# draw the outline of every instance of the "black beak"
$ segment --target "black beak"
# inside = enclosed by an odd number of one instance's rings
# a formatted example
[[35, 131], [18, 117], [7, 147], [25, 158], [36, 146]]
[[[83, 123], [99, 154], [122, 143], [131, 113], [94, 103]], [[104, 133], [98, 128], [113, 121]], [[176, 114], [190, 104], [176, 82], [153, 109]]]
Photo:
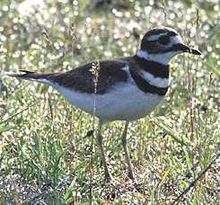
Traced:
[[201, 52], [198, 50], [191, 48], [184, 44], [177, 44], [173, 47], [175, 47], [175, 50], [180, 50], [184, 52], [190, 53], [196, 55], [201, 55]]

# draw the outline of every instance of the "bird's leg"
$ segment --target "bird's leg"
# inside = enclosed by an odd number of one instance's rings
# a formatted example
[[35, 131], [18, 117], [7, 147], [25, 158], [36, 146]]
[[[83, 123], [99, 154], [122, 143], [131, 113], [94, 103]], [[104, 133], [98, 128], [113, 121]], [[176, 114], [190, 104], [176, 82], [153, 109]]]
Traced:
[[129, 121], [127, 121], [125, 122], [125, 126], [122, 136], [122, 144], [124, 149], [125, 155], [125, 157], [126, 163], [128, 167], [127, 166], [128, 172], [128, 177], [133, 180], [134, 180], [134, 176], [133, 174], [132, 167], [129, 154], [127, 146], [127, 132]]
[[103, 138], [101, 134], [101, 129], [103, 124], [101, 120], [100, 119], [99, 124], [97, 136], [97, 141], [100, 148], [102, 162], [104, 167], [105, 179], [107, 182], [111, 181], [111, 177], [112, 178], [109, 172], [107, 164], [105, 155], [104, 151], [103, 142]]

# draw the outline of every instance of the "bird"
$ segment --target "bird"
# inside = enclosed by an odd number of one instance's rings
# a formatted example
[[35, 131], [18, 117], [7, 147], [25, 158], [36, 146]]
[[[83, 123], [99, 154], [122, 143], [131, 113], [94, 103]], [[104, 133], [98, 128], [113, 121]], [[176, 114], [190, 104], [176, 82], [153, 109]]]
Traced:
[[100, 150], [102, 165], [103, 163], [105, 180], [109, 182], [112, 180], [112, 176], [108, 168], [107, 161], [103, 144], [103, 137], [102, 132], [103, 124], [112, 121], [124, 121], [124, 127], [121, 138], [124, 151], [127, 173], [127, 177], [134, 181], [135, 179], [134, 169], [131, 162], [130, 155], [127, 145], [127, 131], [130, 122], [145, 117], [157, 107], [165, 97], [170, 86], [170, 72], [169, 63], [172, 58], [178, 54], [187, 53], [201, 56], [201, 52], [197, 49], [192, 48], [185, 44], [176, 30], [168, 27], [160, 27], [154, 28], [145, 33], [140, 43], [140, 47], [134, 55], [125, 57], [121, 57], [103, 60], [95, 60], [84, 64], [71, 70], [63, 72], [41, 73], [23, 70], [18, 74], [16, 73], [10, 74], [10, 76], [26, 80], [36, 81], [51, 86], [67, 99], [72, 105], [92, 115], [94, 114], [99, 119], [96, 139]]

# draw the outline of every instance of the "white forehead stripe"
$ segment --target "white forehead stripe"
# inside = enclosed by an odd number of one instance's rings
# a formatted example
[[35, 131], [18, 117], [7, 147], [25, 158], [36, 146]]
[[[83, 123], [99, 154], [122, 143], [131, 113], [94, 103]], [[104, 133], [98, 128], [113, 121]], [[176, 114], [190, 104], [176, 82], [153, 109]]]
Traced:
[[181, 43], [182, 44], [183, 43], [182, 38], [178, 35], [176, 36], [171, 37], [171, 41], [173, 45]]
[[[174, 44], [183, 43], [182, 38], [178, 35], [174, 36], [172, 36], [171, 35], [170, 40], [172, 42], [173, 46]], [[158, 34], [152, 35], [149, 37], [148, 38], [149, 41], [153, 41], [157, 40], [162, 36], [167, 35], [167, 33], [160, 33], [162, 34]]]

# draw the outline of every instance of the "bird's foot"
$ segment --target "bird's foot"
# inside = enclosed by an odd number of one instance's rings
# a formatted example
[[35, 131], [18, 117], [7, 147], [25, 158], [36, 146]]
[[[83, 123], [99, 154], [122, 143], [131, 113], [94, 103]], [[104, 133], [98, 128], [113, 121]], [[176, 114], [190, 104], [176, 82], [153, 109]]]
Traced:
[[133, 184], [135, 188], [139, 193], [144, 194], [145, 192], [145, 190], [142, 184], [135, 182], [133, 183], [135, 184]]
[[132, 170], [128, 171], [127, 177], [132, 181], [133, 186], [136, 190], [136, 191], [140, 193], [144, 193], [144, 189], [142, 185], [142, 184], [137, 182], [136, 178], [135, 178]]
[[135, 181], [135, 179], [132, 171], [128, 171], [128, 175], [127, 173], [128, 178], [132, 180], [133, 181]]
[[114, 180], [111, 174], [109, 173], [105, 173], [105, 179], [104, 177], [105, 182], [109, 183], [113, 181]]

